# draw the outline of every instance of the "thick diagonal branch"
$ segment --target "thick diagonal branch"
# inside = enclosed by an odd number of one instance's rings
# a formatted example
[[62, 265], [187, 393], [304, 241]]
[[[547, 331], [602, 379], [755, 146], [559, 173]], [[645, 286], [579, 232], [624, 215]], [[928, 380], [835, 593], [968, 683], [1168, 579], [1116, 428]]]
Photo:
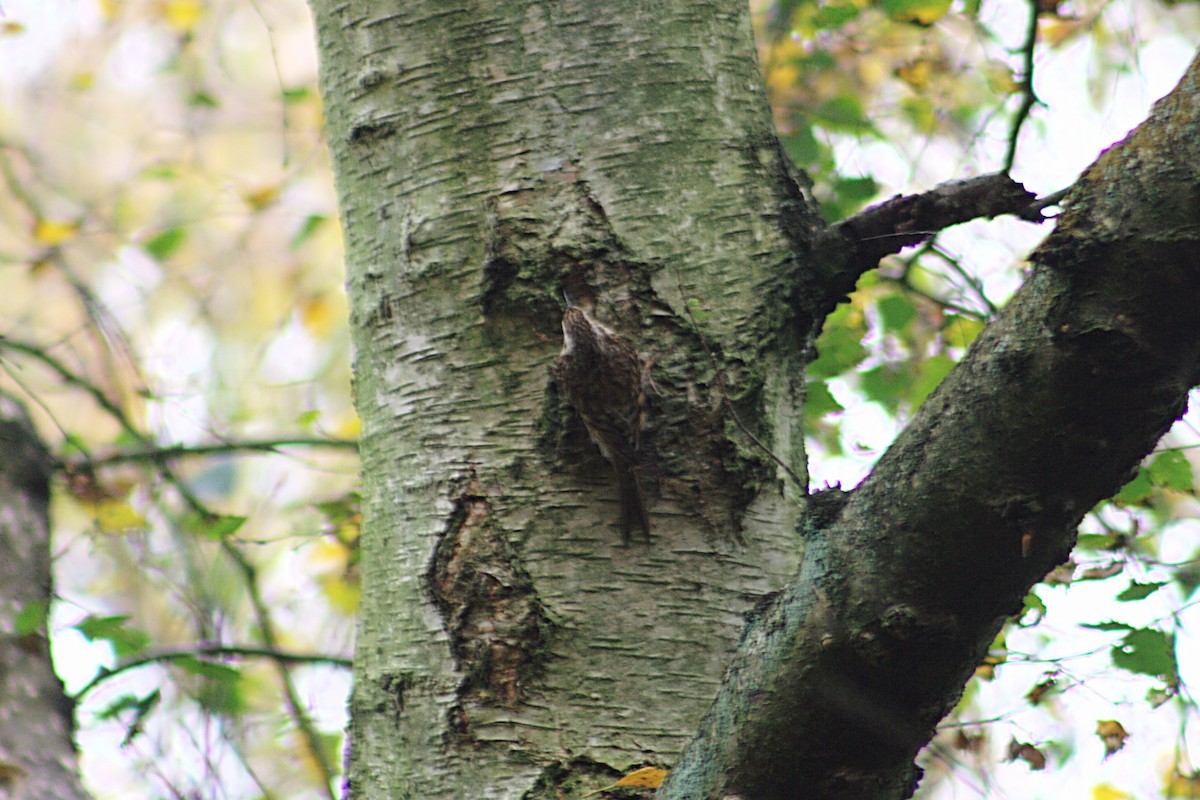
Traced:
[[1033, 269], [1027, 282], [928, 401], [834, 521], [810, 538], [800, 573], [748, 629], [711, 712], [658, 796], [665, 798], [896, 798], [910, 796], [920, 774], [912, 761], [949, 709], [1005, 618], [1019, 610], [1027, 590], [1070, 552], [1082, 515], [1115, 490], [1186, 407], [1188, 389], [1200, 380], [1200, 150], [1200, 58], [1178, 86], [1128, 138], [1102, 155], [1068, 196], [1057, 229], [1032, 256]]

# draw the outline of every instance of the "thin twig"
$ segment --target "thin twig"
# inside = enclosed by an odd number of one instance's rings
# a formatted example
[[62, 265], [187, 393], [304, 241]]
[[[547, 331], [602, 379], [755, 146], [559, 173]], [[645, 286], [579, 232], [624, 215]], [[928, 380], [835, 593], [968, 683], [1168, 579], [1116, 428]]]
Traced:
[[987, 296], [982, 282], [979, 278], [965, 269], [956, 257], [944, 250], [941, 246], [936, 245], [931, 248], [931, 253], [939, 258], [969, 286], [979, 300], [986, 308], [989, 315], [993, 316], [998, 313], [999, 309]]
[[724, 377], [724, 369], [720, 366], [689, 305], [681, 276], [676, 269], [677, 282], [684, 307], [697, 338], [706, 352], [712, 366], [723, 405], [741, 432], [757, 447], [782, 468], [801, 490], [807, 492], [808, 487], [799, 477], [793, 469], [752, 433], [740, 418], [733, 405]]
[[147, 449], [141, 448], [105, 455], [64, 462], [60, 466], [87, 466], [98, 467], [133, 462], [163, 462], [184, 458], [205, 457], [214, 455], [279, 454], [280, 448], [297, 447], [357, 450], [358, 443], [352, 440], [312, 437], [291, 437], [282, 439], [238, 440], [202, 445], [172, 445]]
[[1034, 73], [1034, 52], [1036, 43], [1039, 12], [1039, 0], [1028, 0], [1030, 8], [1025, 40], [1022, 45], [1023, 63], [1023, 72], [1020, 84], [1022, 101], [1014, 115], [1008, 139], [1008, 145], [1003, 167], [1003, 173], [1009, 173], [1014, 166], [1020, 130], [1027, 119], [1033, 107], [1041, 102], [1035, 93], [1033, 85]]
[[155, 663], [170, 662], [201, 657], [248, 658], [268, 658], [290, 664], [317, 664], [348, 668], [352, 667], [352, 659], [337, 656], [291, 653], [261, 647], [243, 646], [205, 645], [154, 650], [129, 659], [110, 669], [103, 669], [71, 697], [78, 702], [98, 685], [126, 671]]
[[983, 321], [985, 317], [979, 311], [957, 303], [936, 296], [914, 285], [906, 276], [896, 277], [881, 275], [881, 279], [886, 282], [895, 284], [905, 291], [933, 304], [946, 311], [951, 311], [962, 316]]

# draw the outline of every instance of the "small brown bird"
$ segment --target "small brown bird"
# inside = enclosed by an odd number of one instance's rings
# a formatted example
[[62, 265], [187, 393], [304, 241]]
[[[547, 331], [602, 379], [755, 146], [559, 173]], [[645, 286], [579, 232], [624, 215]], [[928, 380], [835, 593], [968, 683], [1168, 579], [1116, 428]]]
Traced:
[[622, 542], [628, 543], [634, 526], [639, 527], [648, 542], [650, 538], [649, 519], [637, 471], [645, 402], [643, 384], [646, 370], [636, 350], [628, 340], [594, 319], [582, 308], [570, 304], [562, 318], [564, 342], [554, 372], [567, 400], [579, 415], [591, 438], [614, 468], [619, 488]]

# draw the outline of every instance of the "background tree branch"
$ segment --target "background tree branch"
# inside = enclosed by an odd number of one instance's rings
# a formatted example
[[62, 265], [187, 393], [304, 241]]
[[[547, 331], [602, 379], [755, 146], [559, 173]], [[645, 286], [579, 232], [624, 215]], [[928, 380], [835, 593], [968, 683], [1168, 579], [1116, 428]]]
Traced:
[[73, 740], [74, 704], [66, 697], [52, 664], [46, 623], [52, 594], [49, 517], [49, 484], [51, 460], [22, 407], [9, 395], [0, 393], [0, 699], [0, 794], [14, 800], [33, 800], [52, 797], [73, 800], [87, 799], [75, 767], [76, 757]]

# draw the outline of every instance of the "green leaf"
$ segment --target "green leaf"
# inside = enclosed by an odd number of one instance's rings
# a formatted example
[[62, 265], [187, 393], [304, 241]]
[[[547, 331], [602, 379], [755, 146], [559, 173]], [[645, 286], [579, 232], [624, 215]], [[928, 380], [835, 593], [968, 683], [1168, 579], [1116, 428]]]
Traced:
[[1130, 506], [1143, 504], [1153, 493], [1153, 485], [1147, 470], [1139, 470], [1136, 476], [1115, 494], [1112, 501], [1119, 506]]
[[860, 205], [873, 198], [879, 192], [879, 185], [871, 176], [851, 178], [838, 178], [833, 185], [833, 190], [845, 201]]
[[188, 106], [194, 108], [217, 108], [220, 104], [217, 98], [210, 93], [201, 90], [197, 90], [190, 95], [187, 101]]
[[167, 229], [154, 236], [143, 245], [144, 250], [157, 260], [164, 260], [174, 253], [183, 243], [187, 237], [187, 230], [179, 225]]
[[142, 733], [145, 720], [157, 706], [161, 698], [160, 690], [155, 689], [152, 693], [137, 701], [133, 707], [135, 711], [134, 718], [127, 727], [125, 735], [121, 743], [122, 747], [128, 746], [136, 737]]
[[831, 3], [821, 6], [813, 16], [811, 20], [812, 25], [818, 29], [832, 29], [839, 28], [857, 17], [861, 11], [855, 4], [848, 3]]
[[301, 413], [296, 420], [298, 425], [303, 428], [311, 428], [320, 418], [321, 414], [320, 410], [313, 409]]
[[143, 652], [150, 643], [150, 637], [142, 631], [126, 625], [129, 615], [114, 615], [102, 616], [90, 615], [73, 627], [91, 641], [108, 641], [117, 658], [125, 658]]
[[219, 541], [237, 532], [247, 521], [247, 517], [232, 515], [220, 515], [202, 520], [193, 520], [194, 524], [190, 527], [193, 532], [215, 541]]
[[1100, 623], [1081, 623], [1080, 627], [1103, 631], [1115, 631], [1120, 630], [1131, 631], [1135, 629], [1128, 624], [1111, 621]]
[[867, 177], [848, 178], [836, 175], [832, 180], [821, 181], [827, 185], [829, 194], [821, 198], [821, 212], [828, 222], [840, 220], [861, 209], [864, 204], [878, 192], [878, 186], [873, 178]]
[[941, 330], [942, 339], [948, 347], [965, 349], [975, 340], [984, 327], [984, 323], [979, 319], [959, 315], [947, 314]]
[[124, 711], [137, 708], [145, 704], [145, 699], [131, 694], [124, 694], [115, 699], [102, 709], [96, 712], [97, 718], [105, 721], [117, 718]]
[[1103, 534], [1079, 534], [1076, 543], [1079, 548], [1096, 551], [1110, 550], [1117, 549], [1120, 539], [1115, 533], [1105, 533]]
[[1167, 450], [1156, 455], [1145, 469], [1152, 483], [1157, 486], [1177, 491], [1189, 491], [1195, 486], [1191, 464], [1180, 450]]
[[918, 314], [913, 298], [907, 294], [899, 293], [893, 293], [880, 298], [876, 304], [883, 330], [898, 333], [904, 331], [917, 318]]
[[1141, 600], [1151, 595], [1163, 586], [1166, 585], [1165, 582], [1145, 583], [1140, 583], [1136, 581], [1131, 581], [1130, 585], [1116, 596], [1116, 600], [1123, 602], [1128, 602]]
[[152, 164], [148, 166], [142, 171], [142, 175], [147, 178], [163, 180], [173, 180], [179, 177], [179, 171], [177, 167], [172, 164]]
[[228, 665], [206, 660], [193, 656], [183, 656], [172, 660], [173, 664], [193, 674], [208, 678], [226, 681], [240, 680], [240, 671], [236, 668]]
[[1200, 585], [1200, 560], [1197, 555], [1192, 555], [1191, 562], [1177, 569], [1172, 576], [1173, 580], [1180, 586], [1185, 600], [1188, 600]]
[[358, 493], [353, 491], [334, 499], [315, 502], [313, 506], [332, 521], [339, 521], [358, 513], [361, 505], [361, 499]]
[[1111, 651], [1112, 662], [1117, 667], [1133, 673], [1160, 677], [1172, 685], [1177, 684], [1177, 671], [1173, 638], [1159, 630], [1142, 628], [1130, 631], [1119, 644], [1114, 646]]
[[332, 765], [336, 769], [340, 768], [344, 754], [344, 736], [342, 731], [316, 731], [318, 746], [325, 755], [325, 763]]
[[[1040, 622], [1047, 612], [1047, 607], [1042, 599], [1034, 592], [1028, 592], [1024, 599], [1022, 611], [1018, 617], [1018, 623], [1020, 627], [1030, 627]], [[1033, 612], [1033, 619], [1030, 621], [1026, 621], [1026, 616]]]
[[808, 167], [819, 160], [821, 153], [821, 148], [815, 136], [810, 122], [802, 116], [794, 115], [792, 121], [791, 132], [781, 138], [782, 145], [787, 155], [799, 166]]
[[18, 637], [26, 636], [35, 633], [44, 629], [48, 617], [49, 607], [48, 601], [38, 601], [25, 603], [14, 618], [14, 635]]
[[1147, 690], [1146, 700], [1152, 709], [1157, 708], [1166, 703], [1177, 694], [1177, 690], [1159, 688], [1155, 687]]
[[865, 320], [860, 312], [847, 303], [836, 309], [828, 318], [823, 332], [817, 342], [818, 358], [809, 365], [809, 373], [811, 377], [826, 378], [841, 375], [860, 363], [866, 357], [867, 352], [861, 341], [867, 332]]
[[328, 217], [320, 214], [310, 214], [306, 218], [298, 231], [289, 242], [289, 249], [294, 250], [301, 246], [307, 240], [328, 221]]
[[847, 93], [835, 97], [821, 105], [815, 114], [822, 125], [833, 130], [840, 130], [856, 133], [870, 133], [874, 130], [860, 98], [856, 94]]
[[901, 21], [912, 22], [923, 25], [929, 25], [941, 18], [950, 8], [951, 0], [882, 0], [883, 10], [894, 19]]
[[902, 99], [900, 105], [905, 115], [916, 130], [925, 134], [932, 134], [936, 131], [941, 120], [938, 106], [928, 97], [924, 95], [911, 95]]
[[869, 399], [878, 402], [890, 410], [896, 410], [901, 403], [909, 397], [915, 376], [907, 364], [898, 364], [888, 363], [860, 373], [860, 388]]
[[843, 411], [844, 407], [835, 399], [824, 381], [816, 380], [811, 380], [807, 383], [806, 392], [806, 403], [805, 410], [807, 417], [816, 418], [828, 413]]
[[87, 455], [90, 451], [90, 449], [85, 441], [77, 435], [69, 432], [64, 438], [62, 448], [62, 453], [64, 456], [73, 455]]
[[196, 700], [205, 708], [211, 712], [223, 715], [235, 715], [243, 709], [241, 686], [242, 674], [236, 669], [226, 666], [207, 663], [209, 668], [218, 668], [203, 676], [200, 686], [195, 693]]
[[282, 90], [282, 96], [285, 104], [297, 103], [306, 99], [312, 95], [312, 90], [307, 86], [303, 86]]

